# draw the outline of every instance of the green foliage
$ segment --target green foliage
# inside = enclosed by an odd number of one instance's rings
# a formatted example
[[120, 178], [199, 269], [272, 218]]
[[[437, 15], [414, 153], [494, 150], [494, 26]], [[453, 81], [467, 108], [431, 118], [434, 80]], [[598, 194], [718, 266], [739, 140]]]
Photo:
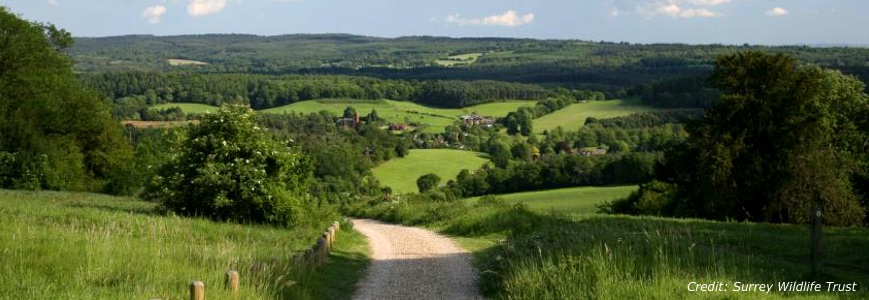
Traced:
[[306, 195], [308, 182], [311, 175], [311, 167], [305, 157], [296, 150], [271, 138], [265, 129], [258, 126], [255, 114], [249, 108], [228, 106], [220, 109], [217, 113], [203, 115], [199, 125], [192, 127], [177, 156], [163, 165], [154, 181], [148, 186], [145, 196], [151, 200], [158, 201], [168, 209], [182, 215], [207, 217], [219, 220], [230, 220], [238, 222], [270, 223], [287, 226], [299, 225], [310, 205]]
[[[549, 86], [579, 86], [598, 90], [607, 89], [606, 98], [624, 98], [623, 90], [641, 84], [673, 78], [693, 78], [705, 76], [712, 68], [715, 57], [741, 49], [790, 54], [802, 60], [823, 66], [839, 68], [849, 74], [858, 74], [864, 79], [869, 78], [869, 69], [864, 65], [869, 59], [869, 50], [861, 47], [751, 46], [737, 47], [726, 45], [638, 44], [569, 40], [550, 40], [483, 38], [403, 37], [391, 39], [340, 34], [313, 34], [266, 36], [224, 34], [163, 37], [141, 35], [101, 38], [80, 38], [70, 52], [76, 58], [78, 69], [85, 72], [108, 73], [133, 70], [152, 71], [187, 71], [212, 73], [305, 74], [338, 74], [422, 80], [493, 80], [542, 84]], [[469, 53], [486, 53], [467, 67], [437, 67], [438, 61], [444, 57]], [[207, 62], [205, 66], [176, 67], [168, 65], [165, 60], [177, 58]], [[580, 99], [601, 100], [598, 96], [576, 94]], [[397, 99], [383, 91], [384, 98]]]
[[658, 216], [675, 214], [672, 211], [675, 204], [674, 195], [676, 188], [671, 184], [655, 180], [648, 183], [640, 185], [640, 189], [631, 193], [627, 198], [619, 199], [599, 205], [599, 211], [604, 213], [617, 214], [650, 215]]
[[0, 169], [0, 187], [10, 188], [121, 192], [130, 191], [125, 182], [130, 173], [123, 165], [130, 160], [132, 152], [122, 138], [120, 126], [111, 119], [108, 106], [99, 96], [83, 87], [76, 79], [70, 60], [59, 51], [71, 45], [69, 33], [52, 25], [27, 22], [7, 11], [6, 7], [0, 7], [0, 58], [0, 112]]
[[717, 219], [731, 218], [741, 220], [804, 223], [809, 221], [811, 213], [816, 206], [823, 207], [825, 224], [856, 225], [862, 222], [864, 210], [859, 203], [851, 178], [860, 170], [855, 167], [865, 160], [867, 131], [860, 129], [858, 124], [869, 108], [869, 99], [863, 92], [864, 85], [853, 77], [815, 67], [798, 67], [795, 59], [782, 55], [771, 55], [754, 52], [745, 52], [719, 58], [711, 79], [712, 85], [723, 93], [721, 100], [706, 112], [702, 120], [689, 130], [690, 136], [685, 146], [670, 152], [667, 165], [658, 177], [679, 186], [677, 207], [673, 212], [683, 215]]
[[425, 193], [435, 188], [440, 184], [441, 178], [435, 174], [430, 173], [421, 176], [417, 179], [416, 183], [420, 193]]

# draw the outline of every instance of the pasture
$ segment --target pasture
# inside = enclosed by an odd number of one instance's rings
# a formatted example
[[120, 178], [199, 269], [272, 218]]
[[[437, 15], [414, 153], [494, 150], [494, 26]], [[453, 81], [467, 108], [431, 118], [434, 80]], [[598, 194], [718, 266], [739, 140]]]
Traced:
[[263, 113], [278, 114], [293, 112], [307, 114], [319, 112], [324, 110], [340, 116], [348, 106], [353, 107], [362, 116], [369, 114], [372, 110], [376, 110], [379, 117], [390, 123], [415, 123], [423, 125], [422, 131], [433, 133], [442, 132], [445, 127], [456, 123], [461, 115], [469, 115], [474, 112], [484, 116], [502, 117], [522, 106], [533, 106], [537, 101], [522, 100], [488, 103], [459, 109], [441, 108], [430, 107], [407, 101], [381, 100], [324, 99], [318, 100], [303, 101], [283, 106], [259, 111]]
[[533, 125], [534, 132], [541, 133], [545, 130], [551, 131], [560, 126], [567, 131], [575, 131], [582, 127], [588, 117], [603, 118], [610, 118], [629, 115], [635, 113], [645, 112], [654, 110], [653, 108], [639, 104], [639, 102], [634, 100], [607, 100], [605, 101], [589, 101], [585, 103], [577, 103], [534, 120]]
[[[615, 186], [611, 187], [579, 187], [527, 192], [497, 195], [497, 197], [504, 199], [507, 204], [525, 203], [530, 209], [538, 211], [554, 211], [564, 213], [596, 213], [598, 204], [617, 199], [627, 197], [632, 192], [637, 190], [637, 186]], [[475, 203], [481, 197], [469, 198], [468, 202]]]
[[380, 182], [382, 186], [388, 186], [392, 188], [394, 194], [411, 193], [419, 192], [415, 181], [421, 176], [432, 172], [441, 178], [441, 186], [451, 179], [454, 179], [462, 169], [475, 170], [490, 160], [481, 153], [460, 150], [442, 149], [412, 149], [405, 158], [395, 158], [373, 169], [373, 174]]
[[[287, 293], [305, 298], [349, 298], [354, 282], [346, 282], [348, 274], [359, 272], [365, 265], [365, 240], [352, 231], [342, 231], [334, 257], [340, 264], [323, 266], [324, 270], [342, 275], [326, 280], [307, 268], [289, 267], [286, 262], [292, 261], [294, 252], [309, 247], [326, 226], [290, 230], [266, 226], [233, 224], [158, 214], [155, 210], [155, 204], [128, 198], [81, 193], [12, 191], [0, 190], [0, 239], [4, 259], [0, 260], [0, 276], [9, 280], [0, 287], [0, 299], [186, 299], [190, 282], [197, 279], [205, 282], [209, 299], [230, 299], [230, 295], [222, 288], [224, 272], [229, 269], [239, 270], [242, 279], [240, 294], [232, 299], [275, 299], [277, 295]], [[289, 290], [283, 290], [288, 279], [299, 283]], [[279, 275], [285, 277], [275, 283]]]
[[216, 106], [204, 104], [194, 103], [167, 103], [163, 104], [155, 105], [150, 108], [152, 110], [163, 110], [172, 108], [176, 107], [180, 108], [186, 114], [203, 114], [209, 112], [216, 112], [219, 108]]
[[485, 54], [483, 53], [469, 53], [465, 54], [453, 55], [443, 59], [439, 59], [435, 61], [436, 65], [448, 67], [461, 66], [465, 66], [470, 65], [476, 62], [478, 58]]

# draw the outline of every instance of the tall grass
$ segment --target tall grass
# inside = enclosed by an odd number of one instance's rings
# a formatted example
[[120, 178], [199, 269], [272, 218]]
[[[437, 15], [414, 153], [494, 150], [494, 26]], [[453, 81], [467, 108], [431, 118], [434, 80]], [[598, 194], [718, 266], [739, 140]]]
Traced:
[[[534, 212], [521, 205], [510, 205], [501, 200], [490, 198], [472, 205], [465, 203], [390, 203], [356, 208], [352, 213], [412, 225], [427, 225], [454, 236], [477, 238], [485, 238], [497, 233], [507, 237], [491, 248], [474, 249], [476, 264], [481, 271], [481, 287], [487, 296], [497, 299], [769, 299], [795, 298], [864, 299], [869, 297], [864, 285], [869, 283], [869, 251], [869, 229], [825, 228], [824, 239], [824, 272], [820, 278], [810, 278], [808, 259], [808, 231], [805, 226], [741, 223], [726, 223], [701, 220], [597, 215], [568, 215]], [[775, 284], [780, 281], [798, 281], [802, 280], [844, 283], [858, 282], [858, 292], [850, 293], [815, 292], [792, 293], [734, 292], [734, 282]], [[690, 292], [687, 286], [690, 282], [727, 284], [727, 292]]]
[[[231, 296], [222, 288], [224, 272], [230, 269], [238, 270], [242, 279], [240, 294], [235, 299], [317, 298], [324, 293], [323, 283], [308, 280], [317, 276], [312, 268], [294, 263], [294, 252], [311, 246], [326, 224], [311, 224], [306, 228], [290, 230], [266, 226], [231, 224], [155, 214], [153, 204], [130, 199], [91, 194], [0, 191], [0, 270], [4, 282], [0, 287], [0, 299], [185, 299], [191, 280], [205, 281], [208, 299], [227, 299]], [[356, 240], [339, 241], [338, 249], [360, 243], [358, 235], [346, 230], [345, 237], [356, 236]], [[329, 216], [322, 216], [324, 221], [335, 220]], [[365, 260], [357, 255], [351, 259]]]

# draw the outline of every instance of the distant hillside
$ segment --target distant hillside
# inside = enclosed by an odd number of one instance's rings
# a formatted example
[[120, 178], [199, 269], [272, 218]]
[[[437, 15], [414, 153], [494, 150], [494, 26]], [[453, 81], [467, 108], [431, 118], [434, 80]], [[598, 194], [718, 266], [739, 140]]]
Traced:
[[[822, 48], [803, 46], [768, 47], [758, 46], [605, 43], [576, 40], [540, 40], [526, 39], [415, 37], [381, 38], [341, 34], [315, 34], [274, 36], [226, 35], [155, 36], [141, 35], [96, 38], [78, 38], [74, 47], [69, 52], [77, 62], [77, 70], [84, 72], [130, 71], [194, 71], [281, 74], [333, 74], [362, 75], [383, 78], [422, 79], [456, 79], [463, 80], [486, 79], [604, 89], [618, 89], [667, 78], [706, 75], [716, 56], [740, 50], [752, 50], [787, 53], [805, 62], [839, 69], [846, 73], [859, 75], [865, 82], [869, 75], [869, 48], [837, 47]], [[171, 66], [168, 59], [203, 62], [208, 64]], [[459, 63], [458, 58], [466, 59], [474, 55], [473, 63]]]

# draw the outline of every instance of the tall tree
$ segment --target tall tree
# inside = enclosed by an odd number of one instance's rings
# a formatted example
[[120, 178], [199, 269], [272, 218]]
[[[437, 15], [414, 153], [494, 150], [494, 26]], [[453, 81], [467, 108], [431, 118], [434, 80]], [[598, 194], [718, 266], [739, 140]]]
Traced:
[[73, 44], [69, 33], [54, 26], [28, 22], [0, 7], [0, 95], [0, 144], [0, 187], [11, 188], [83, 190], [104, 190], [121, 193], [133, 191], [123, 179], [128, 176], [129, 167], [124, 167], [133, 153], [125, 142], [120, 125], [111, 119], [109, 108], [97, 94], [82, 87], [72, 70], [72, 61], [59, 51]]
[[780, 54], [775, 55], [752, 52], [746, 52], [719, 58], [709, 82], [724, 94], [718, 103], [706, 112], [699, 125], [691, 128], [686, 148], [671, 155], [671, 162], [681, 165], [677, 172], [671, 174], [683, 189], [686, 209], [699, 216], [718, 219], [731, 218], [742, 220], [782, 222], [807, 222], [814, 206], [819, 205], [825, 209], [825, 222], [836, 224], [858, 224], [864, 213], [857, 199], [851, 179], [858, 170], [859, 163], [867, 149], [867, 132], [859, 130], [857, 123], [869, 108], [863, 85], [855, 78], [815, 67], [800, 67], [793, 58]]

